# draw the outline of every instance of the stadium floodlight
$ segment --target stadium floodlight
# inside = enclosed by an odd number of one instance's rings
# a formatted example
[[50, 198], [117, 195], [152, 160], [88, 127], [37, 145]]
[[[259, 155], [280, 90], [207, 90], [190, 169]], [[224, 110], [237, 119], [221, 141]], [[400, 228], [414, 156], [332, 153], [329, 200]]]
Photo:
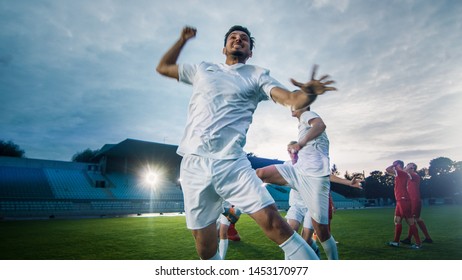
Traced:
[[151, 171], [147, 171], [145, 175], [145, 179], [146, 183], [151, 184], [149, 185], [154, 185], [158, 182], [159, 178], [159, 177], [158, 173]]
[[147, 187], [153, 188], [157, 187], [158, 183], [162, 180], [162, 172], [161, 172], [158, 170], [153, 168], [149, 165], [147, 165], [144, 170], [142, 174], [142, 176], [144, 183]]

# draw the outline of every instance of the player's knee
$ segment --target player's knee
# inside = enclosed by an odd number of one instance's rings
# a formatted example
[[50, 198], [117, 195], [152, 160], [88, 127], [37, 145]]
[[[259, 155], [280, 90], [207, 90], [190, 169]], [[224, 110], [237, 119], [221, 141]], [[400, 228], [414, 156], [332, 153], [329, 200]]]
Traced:
[[255, 213], [251, 214], [251, 217], [255, 219], [260, 226], [266, 231], [272, 231], [277, 228], [281, 227], [282, 222], [288, 226], [288, 224], [283, 220], [279, 214], [275, 205], [270, 205], [260, 210]]
[[268, 219], [266, 224], [269, 231], [283, 232], [287, 232], [286, 231], [291, 233], [293, 230], [289, 225], [280, 215], [277, 210], [277, 207], [276, 209], [272, 208], [269, 215], [268, 214]]

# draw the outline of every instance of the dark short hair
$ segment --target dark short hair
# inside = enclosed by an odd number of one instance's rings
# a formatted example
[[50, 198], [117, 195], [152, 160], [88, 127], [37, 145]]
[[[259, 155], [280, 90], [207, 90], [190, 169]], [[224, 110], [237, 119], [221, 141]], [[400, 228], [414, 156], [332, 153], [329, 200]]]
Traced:
[[400, 160], [397, 160], [393, 162], [393, 166], [397, 165], [401, 166], [402, 169], [404, 166], [404, 162]]
[[292, 140], [294, 141], [291, 141], [287, 144], [289, 145], [293, 145], [298, 143], [299, 142]]
[[246, 33], [250, 40], [250, 50], [254, 50], [253, 49], [255, 41], [255, 38], [251, 36], [251, 34], [249, 30], [245, 27], [239, 25], [235, 25], [231, 27], [225, 35], [224, 40], [224, 46], [226, 46], [227, 39], [230, 34], [235, 31], [241, 31], [245, 33]]

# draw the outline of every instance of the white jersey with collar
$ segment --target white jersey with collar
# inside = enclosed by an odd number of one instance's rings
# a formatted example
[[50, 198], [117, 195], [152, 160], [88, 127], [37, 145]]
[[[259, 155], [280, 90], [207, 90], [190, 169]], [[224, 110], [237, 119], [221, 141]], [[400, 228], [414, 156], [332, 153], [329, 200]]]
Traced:
[[[320, 135], [306, 144], [298, 153], [298, 161], [294, 166], [298, 173], [309, 176], [318, 177], [326, 176], [330, 175], [329, 148], [329, 141], [326, 133], [324, 130]], [[300, 116], [299, 127], [298, 125], [299, 133], [298, 137], [299, 141], [303, 139], [311, 128], [309, 121], [315, 118], [321, 118], [317, 113], [310, 111], [306, 111]]]
[[284, 87], [269, 75], [269, 71], [259, 67], [240, 63], [234, 65], [218, 64], [203, 62], [197, 65], [187, 64], [179, 64], [179, 81], [193, 85], [193, 93], [190, 100], [186, 128], [177, 152], [179, 155], [192, 154], [218, 159], [234, 159], [245, 155], [243, 148], [246, 142], [246, 134], [252, 121], [253, 114], [260, 101], [270, 99], [270, 92], [273, 87]]

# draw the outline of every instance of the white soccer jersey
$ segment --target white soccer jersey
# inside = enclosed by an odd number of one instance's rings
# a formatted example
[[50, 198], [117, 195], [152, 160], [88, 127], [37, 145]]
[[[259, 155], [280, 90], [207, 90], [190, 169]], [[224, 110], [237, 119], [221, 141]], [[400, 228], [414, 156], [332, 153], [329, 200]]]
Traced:
[[[298, 161], [294, 166], [298, 173], [309, 176], [318, 177], [326, 176], [330, 175], [329, 150], [329, 141], [325, 130], [321, 135], [310, 141], [298, 152]], [[319, 118], [319, 115], [311, 111], [307, 111], [301, 114], [298, 128], [299, 130], [299, 141], [303, 139], [311, 128], [309, 121], [315, 118]]]
[[228, 65], [203, 62], [197, 65], [185, 64], [179, 65], [179, 81], [193, 85], [193, 90], [188, 111], [186, 129], [177, 151], [179, 155], [192, 154], [217, 159], [235, 159], [245, 154], [243, 148], [246, 142], [246, 134], [252, 121], [252, 116], [259, 102], [270, 98], [270, 92], [273, 87], [284, 87], [269, 75], [268, 70], [251, 65], [243, 64]]

